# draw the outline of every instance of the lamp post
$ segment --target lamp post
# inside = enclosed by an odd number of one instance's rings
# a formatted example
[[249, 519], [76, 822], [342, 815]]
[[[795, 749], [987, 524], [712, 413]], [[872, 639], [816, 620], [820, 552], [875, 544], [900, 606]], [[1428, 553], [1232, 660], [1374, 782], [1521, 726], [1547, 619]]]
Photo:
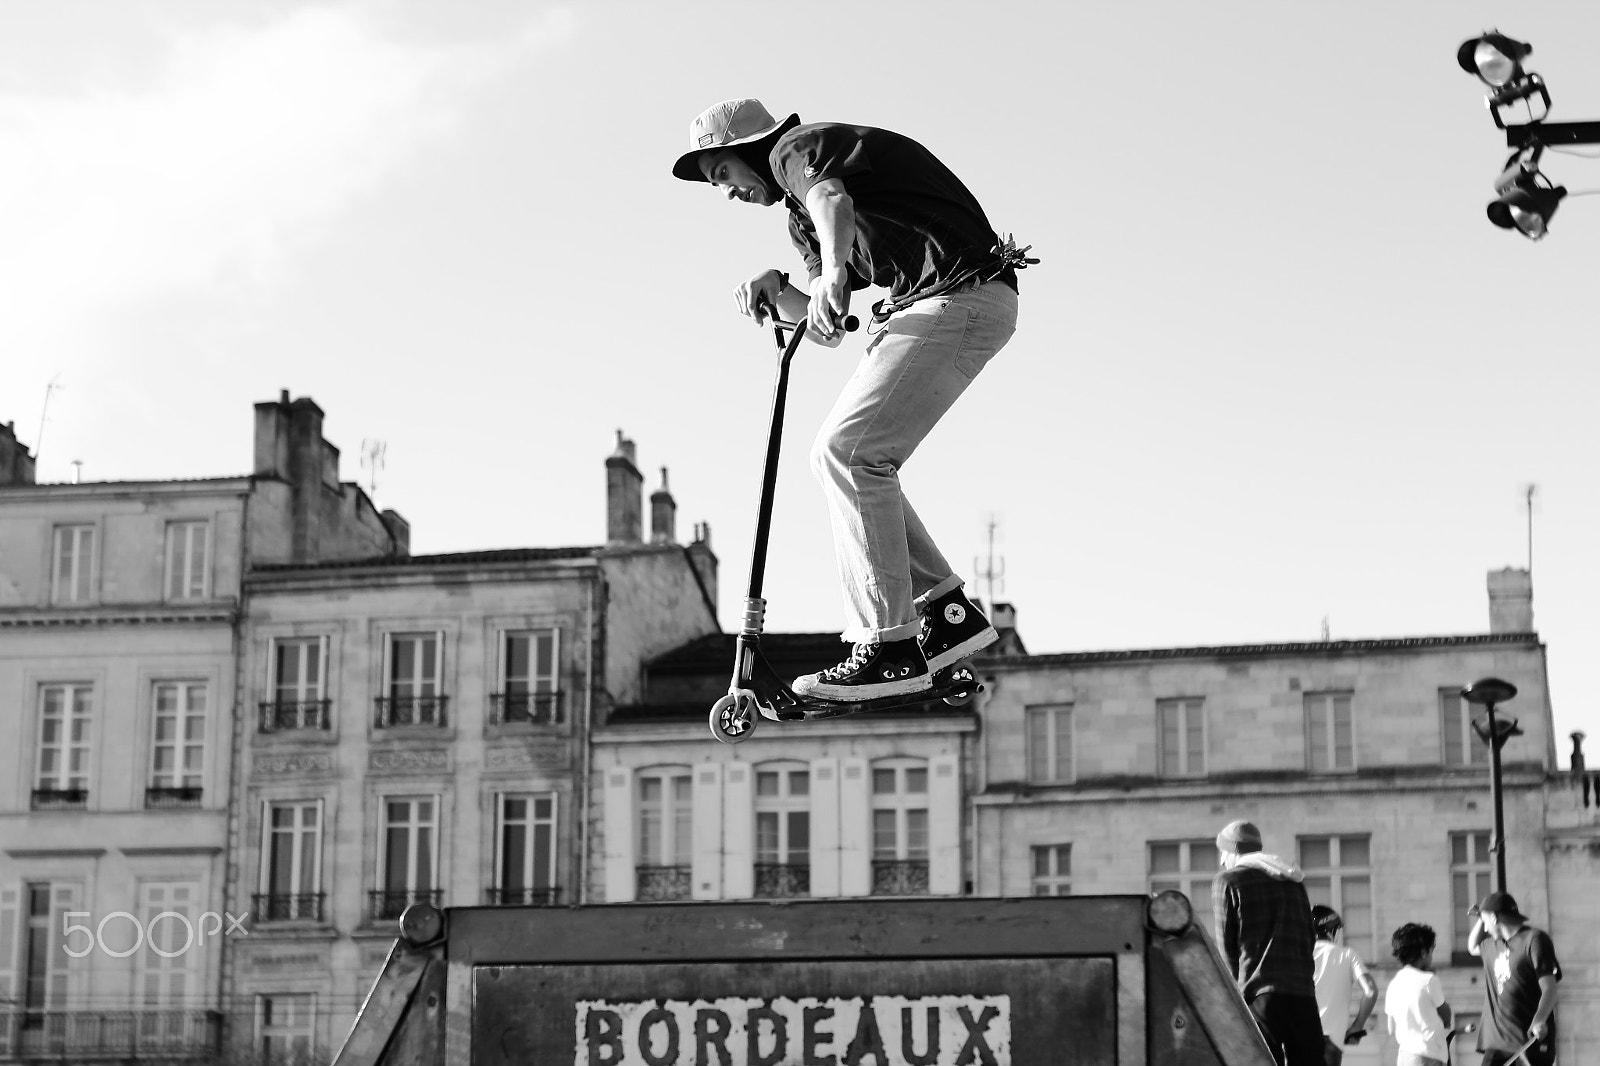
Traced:
[[1481, 679], [1461, 689], [1461, 696], [1470, 703], [1485, 706], [1486, 722], [1472, 722], [1473, 731], [1489, 746], [1491, 762], [1491, 794], [1494, 822], [1491, 850], [1495, 857], [1495, 892], [1506, 892], [1506, 873], [1500, 749], [1511, 736], [1522, 735], [1516, 719], [1497, 719], [1495, 709], [1497, 704], [1506, 702], [1516, 696], [1517, 688], [1509, 682], [1494, 677]]

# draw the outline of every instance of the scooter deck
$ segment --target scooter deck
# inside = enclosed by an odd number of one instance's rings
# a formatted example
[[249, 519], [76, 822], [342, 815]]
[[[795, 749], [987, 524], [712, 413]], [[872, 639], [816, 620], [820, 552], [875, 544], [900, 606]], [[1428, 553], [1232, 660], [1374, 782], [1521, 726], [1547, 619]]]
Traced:
[[[965, 678], [941, 683], [935, 682], [930, 689], [861, 701], [848, 701], [821, 699], [796, 694], [800, 705], [795, 708], [783, 708], [771, 712], [764, 706], [759, 707], [763, 718], [781, 722], [817, 721], [876, 711], [894, 710], [941, 700], [957, 700], [964, 703], [983, 688], [967, 670]], [[940, 671], [941, 675], [955, 673], [963, 664]]]

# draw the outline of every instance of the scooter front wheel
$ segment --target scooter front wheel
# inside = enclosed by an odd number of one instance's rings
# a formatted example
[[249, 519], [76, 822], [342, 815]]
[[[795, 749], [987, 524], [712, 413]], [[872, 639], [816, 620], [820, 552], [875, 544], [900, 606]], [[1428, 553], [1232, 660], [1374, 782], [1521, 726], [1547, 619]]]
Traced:
[[736, 744], [748, 739], [753, 734], [757, 723], [756, 702], [752, 695], [741, 692], [727, 694], [715, 702], [709, 714], [709, 725], [712, 735], [721, 743]]

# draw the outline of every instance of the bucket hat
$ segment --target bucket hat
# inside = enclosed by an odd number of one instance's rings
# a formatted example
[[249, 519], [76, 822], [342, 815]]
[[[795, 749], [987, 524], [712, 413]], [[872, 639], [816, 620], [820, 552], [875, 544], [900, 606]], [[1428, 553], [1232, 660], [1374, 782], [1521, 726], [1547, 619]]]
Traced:
[[691, 181], [706, 181], [698, 163], [704, 154], [733, 146], [751, 143], [786, 131], [800, 123], [796, 112], [780, 122], [775, 120], [758, 99], [742, 98], [720, 102], [705, 110], [692, 121], [689, 133], [690, 150], [679, 158], [673, 168], [674, 177]]

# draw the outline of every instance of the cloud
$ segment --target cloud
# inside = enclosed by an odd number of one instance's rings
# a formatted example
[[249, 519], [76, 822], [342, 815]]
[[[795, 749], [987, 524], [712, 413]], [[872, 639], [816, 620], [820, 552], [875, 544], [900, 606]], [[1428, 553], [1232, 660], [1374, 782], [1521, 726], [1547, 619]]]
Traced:
[[444, 44], [386, 36], [371, 7], [302, 7], [266, 24], [216, 26], [172, 32], [157, 76], [139, 88], [101, 86], [72, 97], [0, 94], [0, 346], [11, 353], [59, 354], [74, 333], [106, 312], [156, 295], [208, 286], [267, 283], [346, 206], [405, 164], [420, 148], [449, 134], [469, 96], [536, 52], [571, 35], [571, 17], [562, 9], [490, 43]]

